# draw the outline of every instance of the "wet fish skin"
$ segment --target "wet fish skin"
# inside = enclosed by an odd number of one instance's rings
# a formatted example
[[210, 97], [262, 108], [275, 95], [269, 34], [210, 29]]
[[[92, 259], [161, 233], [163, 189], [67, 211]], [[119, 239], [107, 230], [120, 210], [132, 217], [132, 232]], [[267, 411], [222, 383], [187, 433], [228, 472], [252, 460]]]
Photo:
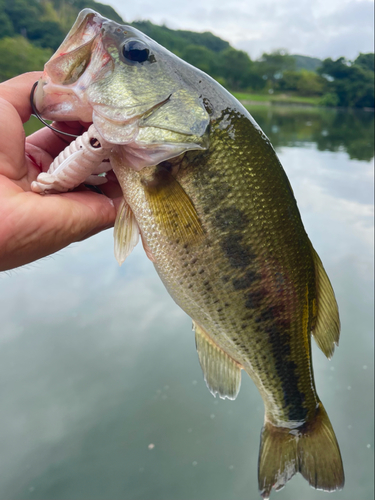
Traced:
[[[268, 498], [272, 489], [280, 489], [297, 472], [301, 472], [312, 486], [330, 491], [343, 487], [344, 475], [339, 448], [330, 422], [316, 392], [311, 357], [311, 331], [326, 356], [331, 357], [339, 336], [339, 318], [334, 294], [323, 267], [306, 234], [289, 181], [268, 139], [246, 110], [214, 80], [181, 60], [133, 28], [112, 22], [87, 9], [81, 15], [62, 47], [47, 65], [37, 94], [38, 106], [47, 118], [66, 117], [73, 119], [91, 116], [103, 138], [119, 146], [113, 149], [111, 163], [122, 188], [127, 208], [116, 224], [131, 224], [132, 230], [138, 225], [146, 251], [171, 296], [193, 318], [198, 354], [207, 384], [213, 394], [234, 399], [239, 391], [242, 368], [250, 375], [261, 393], [265, 406], [265, 423], [262, 431], [259, 461], [259, 487], [262, 497]], [[129, 64], [122, 59], [121, 50], [130, 38], [139, 41], [149, 52], [150, 60]], [[55, 87], [60, 92], [62, 86], [68, 99], [75, 94], [68, 106], [52, 96]], [[79, 55], [76, 66], [71, 53], [74, 49]], [[54, 75], [59, 75], [59, 81], [54, 83]]]
[[[165, 166], [151, 167], [136, 174], [130, 169], [125, 169], [120, 159], [114, 168], [124, 191], [125, 197], [133, 211], [155, 260], [155, 267], [168, 290], [178, 304], [203, 328], [219, 347], [225, 351], [253, 377], [264, 398], [268, 417], [276, 426], [291, 421], [301, 422], [314, 414], [318, 399], [315, 393], [310, 360], [310, 332], [308, 328], [308, 315], [315, 299], [314, 267], [310, 244], [303, 227], [289, 183], [271, 146], [265, 142], [263, 134], [238, 112], [223, 110], [224, 120], [230, 118], [232, 130], [220, 127], [221, 119], [212, 124], [209, 153], [200, 154], [186, 153], [175, 178], [192, 201], [203, 229], [203, 235], [192, 241], [188, 239], [182, 243], [180, 234], [173, 240], [163, 226], [163, 222], [147, 216], [150, 209], [145, 191], [145, 178], [155, 177]], [[169, 220], [175, 216], [178, 225], [179, 212], [168, 215]], [[300, 328], [304, 320], [306, 324], [303, 333]], [[270, 162], [274, 162], [274, 173], [270, 167]], [[247, 152], [246, 142], [252, 146]], [[241, 147], [234, 147], [237, 140]], [[234, 132], [234, 140], [228, 135]]]
[[[136, 172], [124, 166], [121, 155], [114, 160], [114, 169], [152, 255], [159, 275], [172, 297], [193, 319], [213, 343], [251, 376], [262, 395], [266, 410], [262, 442], [269, 440], [276, 443], [282, 457], [275, 451], [270, 458], [268, 450], [260, 454], [260, 490], [266, 499], [272, 488], [279, 489], [299, 470], [312, 485], [321, 489], [333, 490], [343, 487], [344, 479], [340, 453], [332, 427], [316, 393], [311, 358], [311, 331], [316, 321], [317, 294], [314, 252], [304, 229], [289, 182], [271, 146], [262, 133], [242, 111], [224, 109], [222, 116], [211, 122], [210, 149], [204, 153], [186, 152], [174, 166], [175, 179], [192, 202], [202, 227], [202, 233], [176, 232], [174, 238], [151, 202], [147, 187], [151, 180], [162, 192], [171, 180], [167, 174], [170, 165], [163, 164]], [[178, 226], [182, 218], [179, 210], [171, 209], [167, 218]], [[303, 457], [310, 452], [320, 467], [310, 464], [310, 470], [305, 470]], [[235, 398], [238, 388], [227, 394], [231, 378], [224, 385], [221, 396]], [[269, 463], [276, 463], [276, 468], [269, 471]], [[213, 393], [221, 391], [216, 387], [209, 387]], [[330, 440], [331, 448], [325, 438], [327, 434]], [[284, 470], [277, 469], [283, 462]], [[224, 120], [228, 127], [220, 126]], [[311, 442], [306, 438], [311, 432]]]

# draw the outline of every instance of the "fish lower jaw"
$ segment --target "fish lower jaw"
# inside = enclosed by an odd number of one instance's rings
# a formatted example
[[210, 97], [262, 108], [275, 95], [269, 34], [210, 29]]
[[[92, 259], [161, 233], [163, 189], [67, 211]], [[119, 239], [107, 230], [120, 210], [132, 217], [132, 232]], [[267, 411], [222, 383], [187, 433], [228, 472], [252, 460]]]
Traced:
[[69, 121], [80, 120], [85, 122], [92, 123], [92, 117], [93, 111], [91, 106], [80, 96], [72, 89], [62, 85], [58, 85], [42, 79], [41, 78], [35, 91], [34, 100], [35, 105], [38, 112], [44, 119], [56, 121]]
[[74, 94], [53, 94], [50, 99], [48, 97], [44, 99], [42, 108], [38, 106], [38, 102], [36, 102], [36, 107], [40, 115], [45, 119], [55, 121], [81, 121], [92, 124], [92, 109], [81, 103]]

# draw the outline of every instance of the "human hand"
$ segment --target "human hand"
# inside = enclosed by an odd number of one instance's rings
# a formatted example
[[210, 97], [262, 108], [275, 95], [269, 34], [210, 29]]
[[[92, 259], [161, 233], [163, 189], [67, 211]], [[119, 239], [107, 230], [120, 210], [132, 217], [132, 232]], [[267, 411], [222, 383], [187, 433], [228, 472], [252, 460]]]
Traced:
[[[25, 139], [23, 124], [29, 119], [32, 112], [29, 97], [32, 86], [41, 76], [41, 72], [33, 72], [22, 75], [0, 84], [0, 271], [17, 267], [51, 254], [67, 246], [112, 226], [116, 216], [116, 210], [121, 192], [117, 183], [109, 182], [101, 188], [107, 196], [95, 193], [81, 187], [72, 192], [42, 196], [31, 191], [31, 182], [35, 180], [41, 171], [46, 172], [54, 158], [67, 146], [67, 140], [46, 127], [38, 131]], [[86, 127], [77, 122], [58, 123], [58, 129], [74, 134], [82, 134]]]

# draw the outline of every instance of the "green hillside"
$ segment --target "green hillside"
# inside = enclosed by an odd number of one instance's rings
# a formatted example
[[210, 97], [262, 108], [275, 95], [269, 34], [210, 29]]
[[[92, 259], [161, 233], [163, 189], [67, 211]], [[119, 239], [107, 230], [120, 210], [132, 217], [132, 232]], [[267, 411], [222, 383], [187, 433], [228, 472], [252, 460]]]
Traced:
[[320, 59], [312, 57], [300, 55], [295, 55], [291, 56], [295, 59], [295, 68], [296, 70], [300, 70], [317, 71], [317, 69], [321, 66], [323, 61]]
[[[259, 96], [256, 100], [264, 100], [314, 103], [325, 106], [374, 107], [374, 54], [362, 54], [353, 62], [340, 58], [336, 61], [329, 59], [322, 61], [316, 58], [300, 55], [290, 55], [281, 50], [263, 54], [257, 61], [251, 60], [246, 52], [235, 49], [227, 42], [209, 32], [200, 33], [183, 30], [174, 30], [145, 21], [139, 21], [131, 24], [186, 61], [209, 74], [230, 90]], [[23, 72], [40, 69], [58, 47], [75, 20], [79, 11], [85, 8], [92, 8], [103, 15], [120, 23], [125, 23], [112, 7], [90, 0], [0, 0], [0, 82]]]
[[159, 26], [154, 24], [149, 21], [139, 21], [131, 23], [131, 25], [138, 29], [174, 53], [183, 53], [187, 45], [198, 45], [203, 46], [212, 51], [217, 53], [229, 48], [230, 48], [230, 44], [227, 42], [209, 32], [200, 33], [181, 30], [174, 30], [170, 29], [165, 26]]

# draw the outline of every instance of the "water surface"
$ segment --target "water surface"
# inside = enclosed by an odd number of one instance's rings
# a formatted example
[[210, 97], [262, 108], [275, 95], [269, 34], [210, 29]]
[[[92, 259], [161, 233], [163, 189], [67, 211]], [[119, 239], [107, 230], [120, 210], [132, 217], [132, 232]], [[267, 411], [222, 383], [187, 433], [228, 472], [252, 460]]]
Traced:
[[[257, 488], [257, 468], [259, 437], [263, 419], [263, 403], [252, 381], [244, 373], [240, 394], [235, 402], [215, 399], [206, 388], [198, 361], [190, 319], [170, 299], [140, 245], [120, 269], [113, 256], [112, 230], [105, 232], [28, 266], [0, 275], [0, 374], [1, 394], [0, 417], [0, 498], [6, 500], [251, 500], [259, 498]], [[342, 330], [340, 346], [330, 362], [314, 345], [313, 355], [315, 375], [318, 392], [329, 414], [340, 444], [346, 472], [346, 489], [330, 495], [311, 489], [299, 475], [293, 478], [283, 490], [270, 497], [280, 500], [309, 500], [329, 498], [337, 500], [373, 500], [373, 494], [373, 190], [373, 114], [356, 114], [344, 112], [254, 107], [251, 112], [270, 138], [291, 181], [306, 229], [330, 276], [340, 307]]]

